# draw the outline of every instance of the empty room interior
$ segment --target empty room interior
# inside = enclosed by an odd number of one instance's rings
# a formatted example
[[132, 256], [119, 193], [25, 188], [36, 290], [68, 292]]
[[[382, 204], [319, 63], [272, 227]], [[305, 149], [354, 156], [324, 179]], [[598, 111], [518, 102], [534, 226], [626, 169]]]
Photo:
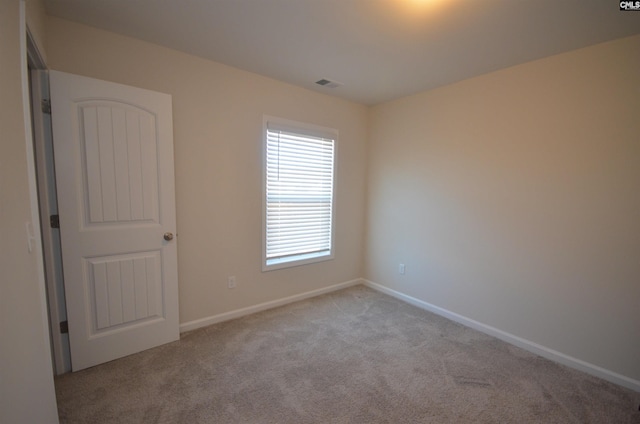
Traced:
[[[166, 0], [0, 0], [1, 231], [2, 235], [0, 422], [8, 424], [74, 422], [569, 422], [640, 423], [640, 9], [638, 2], [590, 0], [341, 0]], [[326, 238], [316, 252], [281, 253], [270, 219], [310, 213], [272, 208], [277, 190], [270, 180], [272, 161], [285, 174], [285, 143], [307, 147], [323, 142], [330, 186], [322, 195]], [[159, 140], [153, 151], [141, 149], [141, 195], [127, 191], [127, 202], [144, 204], [143, 218], [108, 218], [107, 182], [114, 180], [114, 199], [120, 201], [117, 141], [104, 153], [101, 113], [117, 129], [117, 96], [130, 88], [151, 103], [148, 109], [122, 99], [123, 120], [139, 115], [140, 135], [147, 115], [157, 120], [150, 133]], [[68, 244], [113, 228], [129, 240], [121, 250], [78, 253]], [[146, 268], [144, 312], [133, 302], [127, 319], [126, 282], [118, 282], [115, 302], [111, 269], [122, 279]], [[42, 217], [46, 183], [57, 200], [60, 228]], [[35, 74], [50, 81], [51, 114], [37, 104]], [[67, 94], [67, 80], [109, 93], [98, 96]], [[39, 139], [52, 129], [53, 151], [41, 163]], [[151, 232], [156, 247], [132, 247], [137, 230]], [[316, 153], [302, 154], [292, 168], [320, 167]], [[95, 111], [98, 148], [92, 160], [91, 119]], [[97, 217], [92, 189], [95, 180], [102, 190]], [[74, 151], [65, 148], [79, 139], [86, 143]], [[59, 263], [49, 249], [58, 243]], [[41, 170], [56, 168], [47, 181]], [[115, 173], [106, 173], [111, 156]]]

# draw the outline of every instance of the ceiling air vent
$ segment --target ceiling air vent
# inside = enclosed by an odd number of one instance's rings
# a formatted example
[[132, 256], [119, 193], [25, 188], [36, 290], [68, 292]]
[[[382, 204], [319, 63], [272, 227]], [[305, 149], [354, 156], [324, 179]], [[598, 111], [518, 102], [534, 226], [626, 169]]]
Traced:
[[325, 87], [332, 88], [336, 88], [342, 85], [343, 84], [338, 82], [325, 79], [324, 78], [314, 82], [317, 84]]

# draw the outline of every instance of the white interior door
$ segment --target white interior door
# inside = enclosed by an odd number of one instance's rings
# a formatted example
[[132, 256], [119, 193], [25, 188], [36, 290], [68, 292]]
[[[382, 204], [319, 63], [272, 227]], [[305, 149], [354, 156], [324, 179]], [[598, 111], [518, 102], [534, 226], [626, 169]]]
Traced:
[[175, 207], [171, 95], [55, 71], [50, 73], [55, 168], [72, 367], [75, 371], [179, 339], [176, 240], [171, 238], [175, 231]]

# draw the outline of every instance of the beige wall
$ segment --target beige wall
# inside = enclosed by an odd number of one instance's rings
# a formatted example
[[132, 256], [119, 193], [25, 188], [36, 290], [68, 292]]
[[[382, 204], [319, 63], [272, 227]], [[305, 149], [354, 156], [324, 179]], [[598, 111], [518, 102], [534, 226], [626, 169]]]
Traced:
[[[365, 148], [367, 121], [367, 107], [285, 84], [260, 76], [138, 40], [54, 18], [48, 18], [47, 46], [50, 68], [168, 93], [173, 96], [175, 158], [179, 261], [180, 319], [182, 323], [355, 279], [361, 276], [365, 182]], [[263, 273], [261, 269], [261, 244], [262, 124], [263, 114], [281, 117], [338, 129], [336, 223], [336, 258], [331, 261], [300, 267]], [[230, 290], [225, 286], [228, 274], [237, 276], [237, 288]]]
[[[640, 381], [640, 110], [640, 35], [528, 63], [385, 104], [373, 108], [370, 121], [367, 243], [364, 275], [372, 281], [546, 347]], [[406, 263], [406, 275], [398, 275], [398, 263]]]
[[[8, 424], [35, 423], [56, 423], [57, 418], [50, 352], [46, 324], [46, 312], [43, 308], [43, 288], [39, 279], [36, 260], [38, 252], [29, 253], [27, 249], [25, 223], [31, 221], [31, 207], [30, 203], [21, 82], [19, 0], [0, 0], [0, 235], [0, 339], [0, 422]], [[36, 31], [42, 31], [42, 27], [31, 27]]]

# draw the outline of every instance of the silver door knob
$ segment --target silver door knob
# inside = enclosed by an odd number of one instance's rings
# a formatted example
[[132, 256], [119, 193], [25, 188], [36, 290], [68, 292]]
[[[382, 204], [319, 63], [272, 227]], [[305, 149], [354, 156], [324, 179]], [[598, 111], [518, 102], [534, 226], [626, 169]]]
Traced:
[[166, 232], [163, 237], [164, 237], [164, 240], [169, 241], [171, 241], [174, 237], [174, 235], [170, 232]]

